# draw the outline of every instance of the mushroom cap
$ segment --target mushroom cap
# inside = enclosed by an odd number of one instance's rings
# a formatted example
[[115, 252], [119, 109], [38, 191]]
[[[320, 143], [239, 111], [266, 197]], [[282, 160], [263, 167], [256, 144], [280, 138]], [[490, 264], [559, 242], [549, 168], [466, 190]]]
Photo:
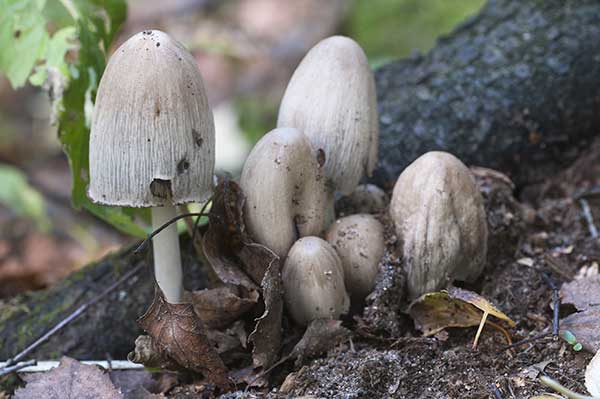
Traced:
[[212, 113], [209, 107], [202, 78], [192, 55], [178, 42], [163, 32], [154, 30], [140, 32], [129, 39], [117, 49], [110, 59], [99, 85], [94, 111], [89, 144], [90, 180], [88, 195], [92, 201], [100, 204], [137, 207], [161, 206], [168, 201], [177, 204], [189, 202], [204, 202], [211, 194], [213, 183], [215, 133]]
[[349, 308], [349, 299], [344, 286], [344, 274], [340, 259], [329, 243], [317, 237], [310, 236], [299, 239], [291, 248], [283, 267], [282, 276], [285, 291], [284, 296], [287, 308], [295, 322], [301, 325], [307, 325], [313, 320], [323, 318], [336, 319], [342, 314], [347, 312]]
[[373, 290], [378, 272], [378, 265], [385, 251], [384, 238], [384, 227], [374, 216], [367, 214], [357, 214], [337, 219], [330, 227], [326, 235], [326, 239], [336, 251], [341, 260], [344, 271], [344, 280], [346, 288], [352, 297], [361, 300], [367, 296]]
[[335, 206], [337, 214], [343, 214], [366, 213], [371, 214], [380, 212], [386, 209], [389, 203], [389, 198], [385, 191], [376, 185], [370, 184], [363, 184], [358, 186], [350, 195], [343, 197], [336, 201]]
[[356, 42], [349, 38], [341, 36], [334, 36], [321, 41], [308, 52], [295, 71], [287, 87], [279, 109], [277, 127], [295, 127], [308, 136], [314, 147], [324, 149], [326, 156], [325, 172], [335, 189], [347, 195], [353, 191], [364, 174], [371, 175], [377, 161], [379, 133], [374, 77], [363, 50]]
[[438, 290], [446, 285], [449, 279], [473, 280], [479, 276], [484, 267], [487, 253], [487, 221], [483, 205], [483, 200], [471, 172], [459, 159], [448, 153], [435, 151], [424, 154], [405, 169], [397, 180], [393, 192], [390, 207], [390, 214], [403, 249], [403, 258], [407, 273], [407, 284], [410, 297], [415, 298], [425, 293]]
[[320, 153], [314, 150], [306, 136], [296, 129], [290, 128], [278, 128], [268, 133], [260, 139], [249, 155], [244, 165], [240, 180], [240, 185], [246, 196], [244, 211], [244, 217], [247, 229], [256, 241], [266, 246], [283, 258], [298, 237], [321, 234], [323, 228], [327, 198], [327, 192], [320, 162]]

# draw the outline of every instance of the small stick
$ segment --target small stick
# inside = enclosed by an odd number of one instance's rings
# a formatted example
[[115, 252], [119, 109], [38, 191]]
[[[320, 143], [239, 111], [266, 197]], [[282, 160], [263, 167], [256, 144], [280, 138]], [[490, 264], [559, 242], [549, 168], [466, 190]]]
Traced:
[[542, 275], [543, 278], [553, 291], [553, 327], [552, 334], [556, 340], [559, 333], [559, 309], [560, 305], [559, 292], [557, 287], [550, 277], [547, 273], [543, 272]]
[[557, 381], [547, 376], [540, 376], [540, 381], [545, 385], [549, 387], [567, 397], [571, 399], [597, 399], [597, 398], [590, 396], [580, 394], [573, 391], [567, 388], [562, 385]]
[[135, 249], [133, 253], [137, 255], [138, 254], [145, 249], [148, 244], [152, 239], [154, 237], [161, 232], [170, 225], [180, 219], [193, 216], [197, 216], [199, 217], [204, 216], [208, 216], [208, 214], [202, 213], [187, 213], [179, 215], [169, 220], [158, 228], [148, 235], [148, 237], [141, 242], [139, 246]]
[[494, 394], [495, 398], [498, 399], [502, 399], [502, 397], [501, 393], [495, 383], [491, 383], [493, 384], [490, 384], [491, 389]]
[[[96, 365], [110, 371], [115, 370], [140, 370], [145, 368], [143, 364], [134, 363], [126, 360], [113, 360], [109, 361], [99, 360], [85, 360], [80, 362], [81, 364], [92, 365]], [[19, 371], [28, 373], [41, 372], [45, 372], [50, 370], [59, 366], [60, 361], [41, 361], [37, 362], [34, 360], [30, 360], [30, 361], [18, 363], [17, 365], [10, 367], [13, 368], [19, 366]], [[4, 366], [5, 363], [0, 363], [0, 367]], [[8, 369], [6, 367], [2, 372]]]
[[36, 360], [31, 360], [18, 363], [17, 364], [0, 369], [0, 377], [4, 376], [16, 371], [27, 368], [31, 366], [35, 366], [37, 364]]
[[515, 347], [520, 346], [524, 344], [536, 341], [544, 338], [551, 335], [551, 333], [547, 332], [548, 333], [543, 333], [530, 338], [524, 339], [515, 343], [508, 345], [501, 349], [498, 353], [504, 352], [506, 350], [511, 349]]
[[80, 306], [73, 312], [65, 318], [59, 322], [47, 332], [12, 358], [7, 360], [5, 367], [9, 367], [23, 358], [32, 351], [45, 342], [56, 333], [59, 331], [82, 314], [89, 308], [105, 297], [119, 286], [139, 272], [145, 264], [142, 263], [137, 266], [125, 274], [119, 279], [99, 294]]
[[582, 208], [584, 218], [585, 218], [588, 225], [588, 227], [590, 234], [594, 239], [598, 237], [598, 230], [594, 222], [592, 213], [587, 200], [582, 198], [579, 201]]

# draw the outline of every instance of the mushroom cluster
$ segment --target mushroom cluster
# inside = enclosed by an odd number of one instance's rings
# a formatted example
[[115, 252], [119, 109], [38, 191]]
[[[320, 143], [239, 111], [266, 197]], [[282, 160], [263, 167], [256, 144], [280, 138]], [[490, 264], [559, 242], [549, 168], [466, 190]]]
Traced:
[[279, 109], [277, 128], [264, 136], [252, 150], [243, 168], [240, 184], [247, 197], [244, 212], [246, 225], [256, 241], [270, 248], [283, 259], [283, 280], [287, 309], [296, 323], [304, 325], [317, 318], [337, 318], [349, 310], [349, 298], [360, 303], [373, 289], [380, 259], [384, 251], [383, 226], [375, 217], [367, 214], [354, 215], [335, 221], [334, 193], [350, 194], [355, 191], [361, 178], [371, 173], [376, 163], [378, 146], [378, 122], [374, 78], [363, 51], [357, 43], [347, 37], [335, 36], [321, 41], [308, 52], [295, 71], [287, 87]]
[[[269, 132], [254, 146], [243, 167], [240, 185], [245, 194], [244, 222], [253, 240], [271, 249], [281, 258], [285, 301], [288, 312], [296, 324], [305, 325], [318, 318], [338, 318], [348, 311], [350, 303], [360, 304], [373, 289], [384, 250], [384, 227], [373, 214], [382, 214], [388, 203], [387, 193], [373, 185], [357, 186], [362, 178], [371, 174], [377, 161], [378, 125], [374, 78], [363, 50], [350, 38], [335, 36], [321, 41], [308, 52], [292, 76], [281, 102], [276, 129]], [[176, 204], [207, 201], [213, 189], [215, 131], [202, 79], [194, 59], [181, 44], [159, 31], [143, 31], [126, 41], [112, 56], [98, 88], [90, 138], [90, 183], [88, 195], [94, 202], [107, 205], [151, 208], [153, 229], [176, 217]], [[400, 175], [394, 188], [389, 210], [402, 251], [410, 299], [441, 288], [453, 279], [474, 280], [483, 270], [487, 249], [487, 225], [481, 197], [468, 168], [452, 155], [441, 152], [430, 152], [419, 158]], [[180, 303], [183, 297], [182, 275], [178, 236], [174, 224], [153, 238], [154, 266], [157, 283], [169, 303]], [[335, 220], [334, 195], [345, 195], [345, 204], [336, 210], [345, 217]]]

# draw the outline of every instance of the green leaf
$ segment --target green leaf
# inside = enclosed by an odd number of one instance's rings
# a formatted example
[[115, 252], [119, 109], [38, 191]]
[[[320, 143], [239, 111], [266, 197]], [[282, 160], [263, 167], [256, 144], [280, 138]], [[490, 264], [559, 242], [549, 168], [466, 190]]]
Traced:
[[582, 344], [580, 343], [575, 343], [577, 344], [573, 345], [573, 350], [577, 352], [581, 351], [583, 348]]
[[35, 221], [39, 229], [45, 231], [49, 229], [51, 225], [46, 212], [43, 196], [35, 189], [28, 184], [26, 176], [19, 169], [6, 165], [0, 164], [0, 180], [2, 183], [0, 186], [0, 203], [4, 205], [18, 214], [29, 217]]
[[0, 70], [6, 74], [13, 87], [17, 88], [23, 86], [39, 58], [44, 54], [49, 38], [46, 28], [46, 20], [42, 13], [46, 0], [0, 0], [0, 50]]
[[48, 74], [48, 70], [58, 71], [65, 80], [69, 79], [70, 75], [69, 67], [65, 60], [65, 56], [67, 52], [75, 47], [76, 33], [76, 28], [73, 26], [68, 26], [57, 31], [48, 42], [45, 52], [45, 63], [36, 67], [35, 72], [29, 79], [31, 85], [40, 86], [46, 81]]

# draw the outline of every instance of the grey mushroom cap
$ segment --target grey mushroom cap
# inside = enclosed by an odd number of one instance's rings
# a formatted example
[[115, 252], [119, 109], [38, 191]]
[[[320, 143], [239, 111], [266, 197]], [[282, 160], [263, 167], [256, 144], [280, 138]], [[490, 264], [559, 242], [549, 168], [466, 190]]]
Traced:
[[415, 298], [425, 293], [438, 290], [454, 279], [472, 281], [480, 275], [485, 265], [487, 250], [487, 221], [483, 205], [483, 200], [470, 171], [461, 161], [452, 155], [444, 152], [428, 152], [409, 165], [399, 177], [394, 188], [390, 206], [390, 214], [402, 247], [404, 263], [407, 271], [407, 285], [410, 297]]
[[326, 235], [326, 239], [336, 251], [340, 258], [344, 271], [344, 279], [347, 290], [353, 298], [361, 300], [367, 296], [374, 288], [379, 268], [379, 262], [385, 251], [384, 238], [384, 227], [374, 216], [366, 214], [357, 214], [338, 219], [331, 225]]
[[339, 257], [329, 243], [318, 237], [305, 237], [298, 240], [291, 248], [283, 267], [282, 276], [284, 288], [284, 297], [287, 308], [294, 321], [301, 325], [308, 325], [312, 320], [324, 318], [329, 319], [337, 319], [341, 315], [347, 312], [349, 308], [349, 298], [344, 287], [344, 272]]
[[121, 45], [111, 57], [98, 88], [90, 135], [90, 180], [88, 195], [92, 201], [107, 205], [139, 207], [162, 206], [168, 201], [177, 204], [189, 202], [203, 202], [211, 196], [213, 184], [215, 133], [212, 113], [209, 107], [202, 78], [192, 55], [178, 42], [163, 32], [154, 30], [139, 32]]
[[281, 257], [285, 257], [292, 244], [300, 237], [320, 234], [323, 228], [327, 198], [327, 191], [322, 170], [322, 154], [313, 148], [306, 136], [296, 129], [290, 128], [278, 128], [266, 134], [255, 146], [245, 162], [240, 180], [240, 185], [246, 196], [244, 215], [247, 229], [256, 241], [268, 247]]
[[351, 39], [343, 36], [334, 36], [321, 41], [308, 52], [295, 71], [287, 87], [279, 109], [278, 127], [294, 127], [306, 134], [316, 148], [322, 148], [326, 154], [325, 172], [334, 189], [346, 194], [351, 193], [365, 174], [370, 176], [377, 162], [379, 133], [374, 78], [365, 54], [359, 45]]

